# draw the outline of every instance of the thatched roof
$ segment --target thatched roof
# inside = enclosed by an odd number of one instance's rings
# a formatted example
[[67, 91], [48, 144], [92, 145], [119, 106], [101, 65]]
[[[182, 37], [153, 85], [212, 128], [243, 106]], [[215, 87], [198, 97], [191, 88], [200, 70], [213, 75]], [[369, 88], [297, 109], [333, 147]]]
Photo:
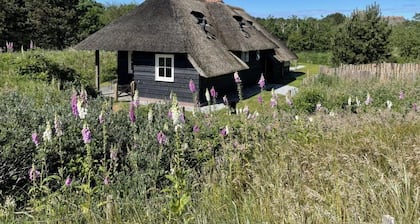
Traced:
[[231, 51], [247, 51], [273, 49], [280, 48], [279, 52], [284, 52], [281, 58], [292, 60], [295, 56], [285, 46], [266, 31], [250, 16], [240, 9], [229, 6], [221, 2], [210, 2], [203, 0], [145, 0], [142, 4], [129, 13], [119, 18], [76, 45], [74, 49], [88, 50], [133, 51], [172, 53], [186, 53], [191, 62], [203, 77], [212, 77], [247, 69], [247, 65], [231, 53]]

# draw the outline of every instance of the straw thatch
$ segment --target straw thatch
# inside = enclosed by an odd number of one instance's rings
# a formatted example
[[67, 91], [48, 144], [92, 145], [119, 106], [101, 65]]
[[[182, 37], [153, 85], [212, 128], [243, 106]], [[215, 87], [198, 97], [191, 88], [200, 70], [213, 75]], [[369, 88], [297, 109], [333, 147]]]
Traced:
[[[238, 71], [248, 69], [247, 65], [234, 55], [230, 51], [248, 51], [276, 49], [277, 58], [286, 61], [292, 60], [297, 57], [288, 50], [286, 46], [270, 34], [251, 17], [241, 9], [232, 7], [216, 1], [210, 2], [202, 0], [147, 0], [134, 10], [116, 20], [90, 36], [75, 46], [76, 49], [85, 50], [136, 51], [170, 53], [186, 53], [192, 64], [203, 77], [213, 77]], [[197, 15], [205, 18], [201, 25]]]

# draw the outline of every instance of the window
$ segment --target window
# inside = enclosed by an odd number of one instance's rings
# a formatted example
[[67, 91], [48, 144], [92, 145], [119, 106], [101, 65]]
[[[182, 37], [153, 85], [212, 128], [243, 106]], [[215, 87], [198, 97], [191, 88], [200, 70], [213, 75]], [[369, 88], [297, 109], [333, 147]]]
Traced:
[[249, 52], [241, 52], [241, 60], [245, 62], [249, 62]]
[[174, 55], [168, 54], [156, 54], [155, 59], [155, 80], [158, 81], [170, 82], [174, 82]]

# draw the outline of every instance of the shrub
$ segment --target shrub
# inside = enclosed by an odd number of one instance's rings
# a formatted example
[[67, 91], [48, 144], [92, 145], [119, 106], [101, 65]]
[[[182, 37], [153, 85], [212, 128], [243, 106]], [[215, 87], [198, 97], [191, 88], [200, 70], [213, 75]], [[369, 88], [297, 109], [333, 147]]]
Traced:
[[324, 98], [324, 93], [320, 90], [316, 88], [305, 88], [300, 90], [298, 94], [294, 99], [294, 105], [297, 110], [306, 113], [311, 113], [315, 112], [316, 106], [317, 103], [322, 102], [324, 101], [325, 97]]

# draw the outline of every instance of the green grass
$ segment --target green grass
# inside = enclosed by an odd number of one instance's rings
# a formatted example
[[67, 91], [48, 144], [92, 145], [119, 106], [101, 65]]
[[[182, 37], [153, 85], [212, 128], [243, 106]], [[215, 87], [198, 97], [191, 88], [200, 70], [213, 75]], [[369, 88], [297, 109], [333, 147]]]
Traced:
[[[162, 130], [172, 137], [170, 143], [162, 148], [186, 151], [182, 161], [197, 164], [205, 159], [206, 152], [213, 156], [204, 166], [192, 166], [187, 172], [185, 179], [189, 189], [182, 188], [182, 181], [163, 191], [159, 189], [144, 189], [145, 182], [154, 172], [136, 172], [123, 165], [111, 185], [95, 188], [92, 194], [86, 194], [86, 186], [80, 186], [35, 198], [30, 206], [17, 207], [10, 202], [0, 201], [0, 222], [7, 223], [187, 223], [241, 223], [380, 223], [383, 215], [392, 215], [397, 223], [420, 223], [420, 137], [420, 115], [411, 108], [413, 103], [420, 105], [420, 82], [409, 80], [390, 81], [366, 80], [342, 80], [337, 77], [321, 76], [315, 79], [302, 80], [318, 73], [319, 66], [315, 64], [301, 63], [306, 66], [300, 72], [306, 73], [289, 84], [302, 89], [294, 100], [300, 98], [310, 100], [313, 92], [321, 94], [324, 110], [313, 113], [302, 112], [297, 105], [289, 108], [283, 97], [279, 97], [279, 106], [273, 109], [269, 106], [271, 91], [262, 91], [263, 105], [259, 104], [256, 96], [238, 103], [238, 109], [248, 105], [252, 115], [256, 110], [260, 116], [248, 117], [243, 114], [228, 116], [226, 110], [193, 116], [191, 112], [187, 114], [185, 128], [180, 130], [179, 137], [175, 138], [172, 123], [167, 116], [168, 107], [154, 107], [154, 122], [148, 123], [145, 109], [135, 125], [128, 122], [128, 105], [124, 103], [113, 104], [118, 113], [110, 111], [107, 117], [107, 128], [96, 133], [109, 139], [90, 145], [95, 153], [102, 152], [104, 146], [121, 147], [120, 164], [134, 162], [136, 167], [145, 166], [150, 158], [142, 151], [149, 150], [153, 155], [161, 149], [156, 142], [156, 130]], [[0, 62], [2, 69], [1, 95], [17, 91], [36, 101], [39, 106], [69, 97], [69, 93], [60, 92], [54, 85], [35, 81], [13, 74]], [[90, 106], [91, 120], [75, 120], [70, 114], [71, 122], [65, 122], [74, 129], [66, 129], [66, 141], [80, 143], [82, 124], [98, 125], [96, 107]], [[9, 124], [17, 131], [7, 129], [7, 133], [19, 133], [25, 131], [29, 123], [43, 132], [46, 118], [53, 119], [53, 115], [33, 113], [34, 118], [21, 126]], [[368, 91], [374, 100], [370, 106], [362, 105], [354, 113], [341, 106], [350, 97], [358, 97], [362, 102]], [[169, 209], [168, 205], [186, 192], [192, 198], [179, 216]], [[29, 133], [22, 141], [7, 146], [12, 149], [15, 144], [25, 148], [32, 144]], [[198, 134], [191, 134], [192, 125], [200, 125], [202, 131]], [[229, 126], [229, 134], [223, 138], [219, 133], [220, 129]], [[386, 99], [394, 102], [393, 110], [387, 110], [385, 106]], [[15, 136], [6, 136], [0, 131], [0, 140], [4, 141]], [[103, 178], [103, 170], [95, 172], [95, 178]], [[70, 112], [70, 107], [64, 106], [63, 117]], [[397, 96], [401, 90], [406, 94], [402, 101]], [[79, 62], [69, 56], [63, 56], [73, 63]], [[129, 138], [130, 142], [122, 142], [122, 138]], [[8, 104], [1, 108], [8, 112]], [[124, 157], [124, 153], [138, 157]], [[109, 195], [113, 195], [113, 200], [106, 200]], [[78, 65], [78, 70], [83, 71], [83, 66]], [[44, 123], [33, 124], [38, 119]], [[92, 207], [84, 207], [89, 201]], [[45, 146], [55, 150], [54, 145]], [[61, 54], [48, 52], [52, 56]], [[25, 106], [20, 105], [23, 112]]]

